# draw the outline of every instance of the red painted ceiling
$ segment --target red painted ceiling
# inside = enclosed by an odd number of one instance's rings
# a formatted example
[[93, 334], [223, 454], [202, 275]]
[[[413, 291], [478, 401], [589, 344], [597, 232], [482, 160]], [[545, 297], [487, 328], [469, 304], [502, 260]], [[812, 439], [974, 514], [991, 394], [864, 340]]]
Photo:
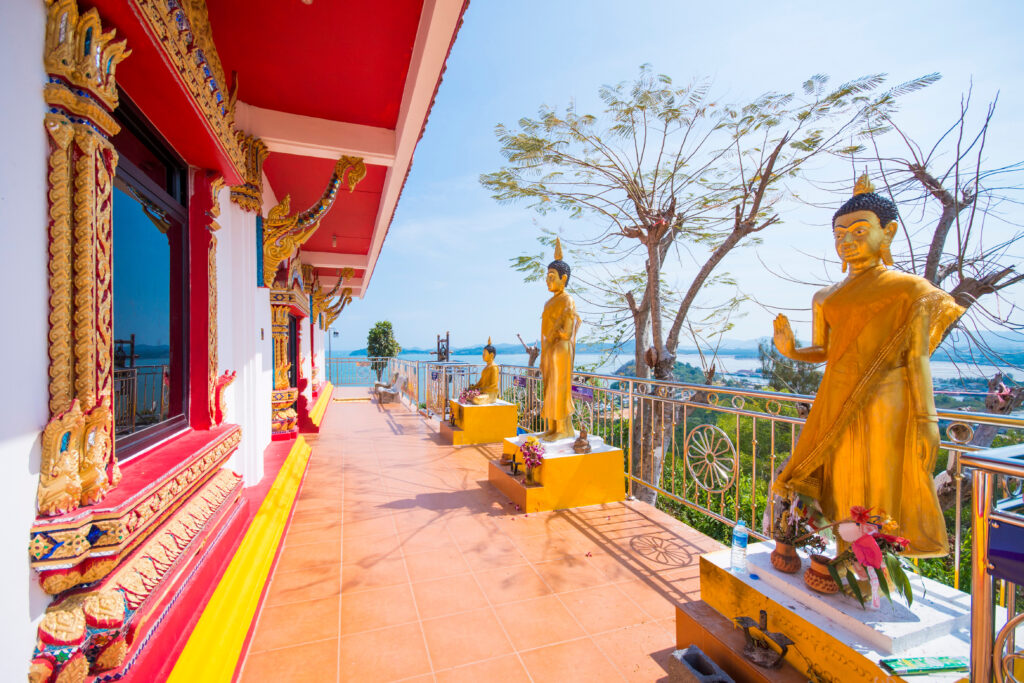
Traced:
[[[363, 255], [368, 253], [386, 175], [387, 167], [368, 164], [366, 176], [350, 194], [345, 184], [338, 194], [334, 205], [327, 213], [318, 229], [302, 248], [306, 251], [323, 251]], [[278, 200], [282, 200], [285, 194], [291, 194], [291, 209], [293, 213], [305, 210], [320, 199], [335, 165], [334, 160], [277, 153], [271, 153], [265, 162], [264, 170]], [[332, 247], [332, 235], [336, 236], [336, 245]]]
[[308, 5], [298, 0], [208, 0], [207, 5], [214, 39], [227, 77], [235, 70], [239, 77], [238, 99], [251, 105], [302, 115], [380, 127], [395, 128], [422, 7], [423, 0], [388, 0], [384, 2], [363, 2], [335, 0], [314, 0]]

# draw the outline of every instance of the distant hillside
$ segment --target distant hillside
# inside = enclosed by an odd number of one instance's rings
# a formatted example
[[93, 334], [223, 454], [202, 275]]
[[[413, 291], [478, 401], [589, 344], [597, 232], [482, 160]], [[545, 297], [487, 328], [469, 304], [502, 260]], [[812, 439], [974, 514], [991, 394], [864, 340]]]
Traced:
[[[984, 332], [981, 336], [984, 343], [1004, 362], [1024, 366], [1024, 335], [1016, 335], [1005, 332]], [[972, 358], [969, 354], [970, 350], [961, 337], [955, 348], [949, 337], [936, 351], [932, 358], [944, 361], [989, 363], [981, 353]], [[740, 358], [758, 358], [758, 339], [738, 340], [724, 338], [718, 348], [719, 355]], [[577, 343], [577, 354], [597, 354], [612, 350], [613, 346], [609, 344], [585, 343]], [[479, 356], [482, 352], [483, 344], [456, 348], [451, 351], [452, 356]], [[524, 353], [520, 343], [500, 343], [495, 345], [499, 356], [505, 354]], [[431, 354], [436, 348], [404, 348], [400, 355]], [[698, 354], [698, 349], [693, 346], [681, 346], [677, 351], [677, 355]], [[632, 356], [633, 342], [628, 339], [619, 349], [619, 353]], [[350, 352], [349, 356], [365, 356], [367, 351], [363, 348]], [[709, 355], [710, 349], [705, 347], [701, 349], [705, 355]], [[538, 344], [538, 341], [531, 341], [530, 344]], [[763, 340], [771, 339], [765, 336]]]

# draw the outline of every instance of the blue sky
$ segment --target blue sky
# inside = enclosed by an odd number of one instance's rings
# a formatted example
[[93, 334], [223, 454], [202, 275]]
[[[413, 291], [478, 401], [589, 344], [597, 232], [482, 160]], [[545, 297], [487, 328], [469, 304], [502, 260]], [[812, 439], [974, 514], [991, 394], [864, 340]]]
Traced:
[[[632, 79], [644, 62], [682, 84], [695, 78], [710, 77], [722, 100], [739, 101], [769, 90], [793, 91], [812, 73], [830, 74], [833, 85], [868, 73], [887, 72], [893, 84], [938, 70], [941, 82], [904, 100], [899, 119], [904, 128], [929, 141], [957, 117], [960, 99], [973, 79], [975, 106], [979, 110], [1000, 91], [1000, 101], [987, 148], [993, 161], [1024, 159], [1019, 131], [1024, 129], [1022, 82], [1024, 53], [1019, 44], [1024, 2], [894, 2], [889, 5], [827, 2], [662, 2], [550, 1], [484, 2], [471, 2], [366, 298], [353, 301], [335, 324], [339, 349], [364, 347], [368, 329], [378, 320], [391, 319], [401, 345], [432, 347], [436, 333], [451, 332], [453, 346], [477, 345], [491, 335], [496, 342], [513, 342], [518, 331], [528, 340], [538, 337], [540, 311], [548, 295], [542, 282], [526, 283], [508, 264], [511, 257], [536, 250], [541, 226], [573, 236], [586, 228], [561, 216], [539, 216], [524, 206], [499, 206], [478, 183], [479, 174], [497, 170], [503, 162], [492, 130], [498, 122], [512, 124], [544, 104], [561, 108], [574, 99], [579, 110], [599, 114], [598, 87]], [[769, 273], [762, 263], [824, 283], [840, 278], [813, 257], [831, 255], [830, 211], [788, 210], [784, 223], [765, 233], [762, 245], [732, 252], [723, 265], [744, 293], [756, 291], [761, 301], [780, 308], [807, 309], [815, 287], [790, 283]], [[749, 303], [728, 337], [740, 340], [770, 335], [772, 311]], [[791, 313], [798, 336], [807, 335], [806, 312]], [[673, 264], [671, 271], [683, 283], [693, 261]], [[706, 293], [706, 304], [732, 294], [729, 288]]]

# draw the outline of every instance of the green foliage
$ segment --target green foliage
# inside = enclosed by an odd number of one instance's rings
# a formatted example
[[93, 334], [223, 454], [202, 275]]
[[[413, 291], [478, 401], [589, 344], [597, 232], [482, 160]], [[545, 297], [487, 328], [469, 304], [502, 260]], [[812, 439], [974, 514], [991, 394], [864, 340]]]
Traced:
[[390, 321], [378, 321], [368, 333], [367, 342], [367, 355], [371, 357], [393, 357], [397, 356], [401, 349], [394, 336], [392, 325]]
[[[674, 354], [685, 323], [726, 329], [740, 297], [724, 302], [701, 302], [702, 310], [716, 312], [703, 321], [689, 319], [695, 299], [707, 284], [730, 284], [728, 274], [717, 272], [721, 262], [734, 247], [758, 243], [757, 233], [781, 220], [780, 203], [790, 197], [786, 186], [817, 154], [860, 151], [864, 140], [885, 130], [885, 117], [893, 111], [897, 98], [934, 82], [936, 74], [883, 91], [884, 75], [868, 75], [831, 88], [827, 76], [815, 74], [793, 92], [767, 92], [747, 102], [728, 103], [713, 96], [710, 79], [698, 79], [682, 86], [644, 64], [634, 80], [600, 88], [601, 114], [581, 113], [572, 102], [562, 110], [542, 105], [535, 117], [522, 117], [515, 126], [500, 124], [494, 129], [506, 164], [494, 172], [481, 175], [480, 181], [498, 203], [522, 203], [545, 215], [557, 212], [584, 224], [562, 240], [575, 273], [569, 285], [588, 324], [588, 340], [621, 345], [632, 339], [640, 353], [650, 344]], [[513, 257], [511, 265], [530, 281], [543, 278], [554, 234], [542, 232], [543, 251]], [[693, 281], [679, 285], [661, 279], [673, 247], [694, 257], [703, 266], [691, 271]], [[636, 368], [646, 377], [647, 367]]]
[[768, 385], [772, 390], [803, 395], [812, 395], [816, 393], [820, 384], [823, 373], [817, 369], [818, 365], [789, 359], [779, 353], [771, 340], [758, 342], [758, 353], [761, 364], [761, 376], [768, 381]]
[[[367, 340], [367, 356], [372, 357], [395, 357], [400, 353], [401, 349], [394, 336], [392, 325], [390, 321], [378, 321], [369, 332]], [[387, 361], [379, 360], [373, 360], [371, 364], [379, 382]]]

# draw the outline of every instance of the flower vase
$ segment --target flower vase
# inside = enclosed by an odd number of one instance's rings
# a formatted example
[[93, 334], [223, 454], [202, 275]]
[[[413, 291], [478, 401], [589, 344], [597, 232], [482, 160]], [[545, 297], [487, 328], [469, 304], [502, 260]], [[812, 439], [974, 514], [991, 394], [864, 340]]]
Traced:
[[536, 476], [536, 467], [531, 467], [526, 469], [524, 483], [529, 486], [536, 485], [538, 482]]
[[773, 567], [782, 573], [793, 574], [798, 572], [802, 566], [802, 561], [793, 545], [779, 541], [775, 541], [775, 547], [770, 556], [770, 560]]
[[813, 553], [810, 557], [811, 563], [810, 567], [806, 570], [803, 576], [805, 584], [814, 591], [825, 594], [834, 594], [839, 591], [839, 587], [829, 572], [828, 565], [831, 559], [826, 556]]

